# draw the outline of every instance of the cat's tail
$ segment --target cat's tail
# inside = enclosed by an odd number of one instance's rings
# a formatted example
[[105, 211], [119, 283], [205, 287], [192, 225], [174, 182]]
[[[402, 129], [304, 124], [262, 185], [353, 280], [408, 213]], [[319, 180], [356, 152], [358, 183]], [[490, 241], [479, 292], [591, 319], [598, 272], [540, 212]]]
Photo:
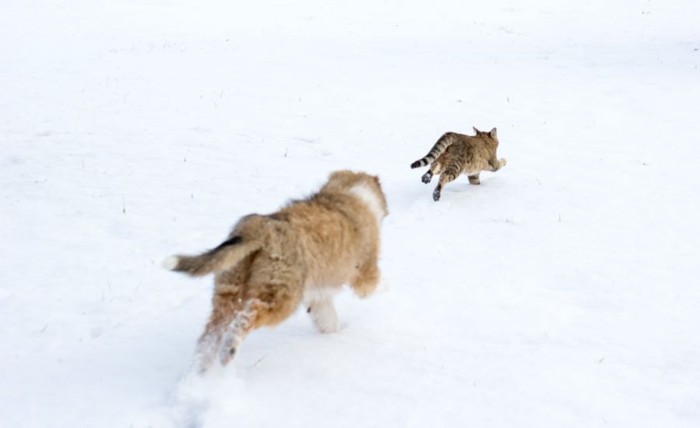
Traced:
[[216, 247], [198, 255], [193, 256], [179, 255], [170, 256], [164, 260], [162, 264], [164, 268], [178, 272], [182, 272], [194, 276], [201, 276], [211, 273], [223, 272], [234, 267], [247, 256], [263, 247], [264, 241], [263, 237], [266, 219], [262, 216], [250, 215], [241, 220], [228, 239]]
[[411, 168], [413, 169], [425, 166], [434, 162], [455, 140], [456, 134], [451, 132], [448, 132], [441, 136], [428, 153], [427, 155], [411, 164]]

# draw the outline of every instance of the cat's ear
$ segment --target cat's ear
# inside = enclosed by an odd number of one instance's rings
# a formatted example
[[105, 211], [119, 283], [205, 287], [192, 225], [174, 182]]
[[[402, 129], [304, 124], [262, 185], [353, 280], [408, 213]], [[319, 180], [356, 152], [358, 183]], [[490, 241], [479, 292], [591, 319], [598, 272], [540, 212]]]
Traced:
[[474, 126], [473, 125], [473, 129], [476, 134], [478, 134], [481, 132]]
[[493, 138], [496, 138], [497, 136], [497, 130], [494, 126], [494, 128], [492, 128], [490, 132], [489, 131], [489, 135]]

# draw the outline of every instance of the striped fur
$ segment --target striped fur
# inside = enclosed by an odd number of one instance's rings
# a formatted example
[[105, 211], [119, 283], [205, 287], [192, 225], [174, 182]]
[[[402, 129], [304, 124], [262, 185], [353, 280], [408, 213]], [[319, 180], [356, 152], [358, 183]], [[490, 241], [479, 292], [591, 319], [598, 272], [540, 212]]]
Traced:
[[411, 164], [411, 168], [413, 169], [425, 166], [432, 163], [451, 145], [452, 145], [455, 140], [456, 134], [452, 132], [447, 132], [440, 137], [430, 150], [427, 155]]
[[498, 140], [496, 128], [488, 132], [482, 132], [475, 128], [476, 135], [472, 136], [451, 132], [445, 133], [434, 145], [426, 156], [412, 163], [410, 168], [415, 168], [430, 165], [429, 169], [421, 178], [422, 182], [428, 184], [436, 173], [440, 175], [439, 182], [433, 193], [433, 199], [438, 202], [443, 187], [463, 174], [468, 176], [470, 184], [476, 185], [480, 184], [479, 175], [481, 171], [496, 171], [506, 165], [506, 159], [497, 159]]

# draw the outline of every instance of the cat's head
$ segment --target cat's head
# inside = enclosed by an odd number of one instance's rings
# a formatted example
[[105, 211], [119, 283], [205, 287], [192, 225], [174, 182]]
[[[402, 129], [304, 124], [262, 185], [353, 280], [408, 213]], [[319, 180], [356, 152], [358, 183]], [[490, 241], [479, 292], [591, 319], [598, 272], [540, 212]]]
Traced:
[[475, 127], [473, 127], [477, 137], [478, 136], [485, 137], [495, 141], [498, 142], [497, 131], [496, 127], [492, 128], [489, 132], [484, 132], [479, 130]]

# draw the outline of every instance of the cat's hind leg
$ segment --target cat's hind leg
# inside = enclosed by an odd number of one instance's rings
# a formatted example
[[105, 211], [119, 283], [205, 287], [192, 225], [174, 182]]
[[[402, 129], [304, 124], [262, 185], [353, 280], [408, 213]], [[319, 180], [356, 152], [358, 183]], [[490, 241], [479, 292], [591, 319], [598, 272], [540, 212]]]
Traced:
[[434, 201], [438, 202], [441, 196], [441, 191], [444, 186], [448, 183], [455, 180], [461, 173], [460, 168], [456, 165], [450, 165], [445, 168], [444, 172], [440, 176], [439, 183], [433, 192], [433, 197]]
[[440, 163], [436, 162], [434, 162], [430, 167], [428, 171], [423, 175], [421, 179], [423, 183], [427, 184], [431, 181], [433, 176], [436, 174], [440, 174], [440, 173], [442, 169]]

